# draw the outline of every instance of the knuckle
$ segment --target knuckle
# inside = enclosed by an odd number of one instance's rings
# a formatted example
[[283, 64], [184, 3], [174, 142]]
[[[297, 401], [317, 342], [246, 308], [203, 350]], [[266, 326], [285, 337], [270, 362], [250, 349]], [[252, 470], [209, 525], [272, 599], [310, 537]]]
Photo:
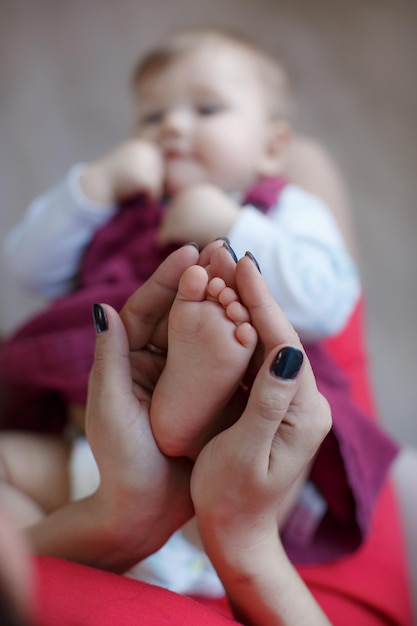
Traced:
[[280, 391], [270, 395], [260, 394], [257, 398], [257, 411], [264, 419], [276, 421], [281, 420], [286, 413], [291, 399], [285, 391]]

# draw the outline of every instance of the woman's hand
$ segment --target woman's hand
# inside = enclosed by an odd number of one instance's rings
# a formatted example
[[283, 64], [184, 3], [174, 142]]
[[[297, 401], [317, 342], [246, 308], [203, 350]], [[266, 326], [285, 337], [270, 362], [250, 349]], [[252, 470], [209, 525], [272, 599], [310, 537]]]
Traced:
[[[297, 335], [270, 294], [255, 265], [247, 257], [240, 260], [236, 269], [236, 282], [241, 300], [249, 310], [253, 324], [258, 332], [266, 355], [254, 381], [246, 408], [238, 421], [209, 442], [197, 458], [191, 477], [191, 493], [204, 546], [224, 585], [239, 618], [248, 624], [327, 623], [324, 617], [288, 560], [279, 539], [278, 522], [284, 520], [297, 495], [310, 463], [323, 439], [331, 427], [331, 416], [328, 403], [318, 391], [312, 370]], [[301, 607], [308, 609], [312, 622], [301, 611]]]
[[176, 529], [194, 513], [189, 492], [190, 464], [179, 459], [170, 460], [161, 454], [154, 441], [149, 424], [148, 414], [151, 390], [164, 363], [164, 357], [149, 351], [146, 347], [149, 341], [166, 348], [166, 317], [176, 293], [179, 278], [187, 267], [197, 262], [199, 254], [195, 246], [187, 245], [171, 254], [154, 274], [128, 301], [119, 316], [112, 308], [105, 305], [99, 310], [96, 325], [100, 331], [97, 338], [94, 364], [90, 375], [89, 394], [86, 421], [87, 434], [100, 471], [100, 486], [92, 496], [72, 502], [58, 509], [27, 530], [30, 542], [35, 552], [68, 559], [110, 570], [122, 572], [160, 547]]
[[149, 421], [150, 398], [146, 390], [132, 381], [129, 346], [126, 330], [117, 312], [106, 304], [99, 309], [100, 319], [106, 319], [107, 328], [97, 336], [94, 364], [90, 375], [88, 400], [86, 416], [86, 434], [100, 471], [100, 485], [93, 498], [100, 513], [102, 523], [119, 544], [118, 555], [125, 554], [124, 569], [128, 561], [135, 563], [161, 547], [174, 531], [189, 519], [193, 513], [189, 490], [191, 463], [184, 459], [170, 459], [161, 453], [155, 442]]

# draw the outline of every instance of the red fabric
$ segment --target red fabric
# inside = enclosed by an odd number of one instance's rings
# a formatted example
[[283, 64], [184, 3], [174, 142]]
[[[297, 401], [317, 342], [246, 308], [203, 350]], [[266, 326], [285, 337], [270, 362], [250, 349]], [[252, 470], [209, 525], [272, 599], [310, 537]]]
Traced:
[[[299, 566], [297, 569], [333, 624], [340, 626], [379, 626], [383, 624], [401, 626], [412, 626], [413, 622], [403, 531], [395, 493], [390, 481], [386, 481], [372, 517], [373, 525], [363, 545], [351, 555], [340, 560], [316, 566]], [[346, 375], [350, 386], [350, 398], [372, 419], [379, 420], [370, 382], [365, 337], [365, 301], [361, 298], [346, 327], [340, 334], [324, 342], [325, 350]]]
[[[224, 598], [217, 600], [201, 599], [197, 602], [165, 590], [120, 576], [62, 560], [36, 556], [35, 563], [37, 579], [37, 588], [35, 614], [39, 626], [111, 626], [117, 624], [136, 626], [140, 624], [160, 626], [164, 624], [183, 626], [218, 626], [235, 623]], [[353, 555], [330, 564], [298, 567], [298, 571], [334, 626], [412, 626], [411, 612], [400, 526], [392, 488], [387, 482], [379, 499], [370, 533], [362, 548]]]
[[[173, 593], [164, 589], [121, 576], [62, 560], [38, 556], [35, 560], [35, 571], [37, 578], [37, 587], [35, 617], [40, 626], [136, 626], [144, 624], [158, 626], [168, 625], [173, 626], [230, 626], [232, 620], [216, 611], [215, 608], [207, 608], [192, 599]], [[227, 611], [227, 604], [223, 600], [210, 605]]]
[[320, 563], [338, 558], [357, 549], [368, 533], [372, 520], [372, 516], [380, 490], [386, 479], [390, 465], [398, 452], [398, 446], [352, 400], [349, 379], [322, 344], [304, 345], [316, 377], [318, 387], [330, 404], [333, 417], [333, 428], [320, 447], [311, 470], [310, 479], [319, 490], [327, 505], [326, 513], [318, 526], [313, 526], [311, 534], [300, 538], [298, 531], [293, 529], [290, 520], [282, 535], [284, 545], [292, 561], [297, 564]]
[[340, 626], [380, 626], [384, 624], [392, 626], [412, 626], [413, 622], [402, 528], [393, 486], [387, 481], [382, 491], [375, 510], [372, 528], [364, 544], [353, 554], [338, 561], [318, 566], [301, 566], [297, 569], [333, 624]]
[[337, 335], [324, 341], [324, 345], [336, 363], [347, 376], [350, 386], [351, 397], [367, 415], [376, 418], [377, 412], [372, 392], [372, 386], [369, 379], [369, 366], [367, 352], [365, 327], [366, 319], [365, 300], [362, 296], [352, 314], [346, 327]]

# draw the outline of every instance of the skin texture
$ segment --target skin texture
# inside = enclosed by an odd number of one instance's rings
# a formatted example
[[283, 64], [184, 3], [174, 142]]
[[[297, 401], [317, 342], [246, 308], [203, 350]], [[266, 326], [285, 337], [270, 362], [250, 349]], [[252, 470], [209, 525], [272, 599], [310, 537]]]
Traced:
[[[205, 268], [195, 265], [186, 270], [180, 280], [178, 292], [170, 312], [168, 328], [168, 350], [167, 361], [155, 388], [151, 405], [150, 416], [153, 433], [160, 449], [170, 456], [186, 456], [194, 460], [211, 437], [224, 428], [228, 422], [223, 415], [223, 411], [235, 393], [247, 369], [257, 343], [257, 334], [250, 322], [249, 314], [239, 301], [236, 293], [219, 276], [211, 280]], [[210, 389], [210, 399], [203, 393], [201, 389]]]
[[140, 107], [137, 136], [155, 142], [161, 150], [165, 163], [165, 187], [170, 196], [192, 185], [199, 183], [212, 183], [228, 193], [247, 190], [258, 176], [270, 173], [267, 168], [279, 166], [274, 143], [277, 121], [271, 118], [266, 91], [258, 75], [254, 61], [249, 54], [232, 45], [223, 44], [216, 49], [203, 44], [192, 53], [183, 55], [159, 71], [144, 79], [138, 86]]
[[[277, 522], [331, 424], [329, 407], [317, 390], [312, 372], [306, 356], [298, 376], [288, 381], [271, 374], [271, 366], [283, 346], [291, 346], [303, 351], [297, 336], [272, 298], [256, 266], [248, 256], [236, 265], [220, 241], [203, 252], [199, 263], [209, 269], [209, 275], [234, 284], [260, 338], [260, 345], [251, 367], [256, 375], [247, 407], [231, 427], [219, 434], [204, 447], [195, 464], [168, 458], [161, 454], [153, 440], [149, 423], [149, 391], [158, 378], [157, 357], [144, 348], [149, 341], [155, 343], [167, 337], [167, 314], [174, 300], [180, 276], [199, 259], [194, 246], [185, 246], [171, 255], [148, 282], [128, 301], [120, 317], [111, 307], [103, 305], [108, 327], [97, 336], [95, 358], [90, 380], [87, 414], [87, 433], [100, 470], [101, 485], [94, 495], [62, 507], [28, 530], [27, 535], [37, 551], [121, 572], [160, 546], [195, 510], [205, 547], [223, 582], [237, 617], [247, 624], [328, 624], [327, 620], [288, 560], [280, 543]], [[236, 305], [233, 299], [226, 307]]]

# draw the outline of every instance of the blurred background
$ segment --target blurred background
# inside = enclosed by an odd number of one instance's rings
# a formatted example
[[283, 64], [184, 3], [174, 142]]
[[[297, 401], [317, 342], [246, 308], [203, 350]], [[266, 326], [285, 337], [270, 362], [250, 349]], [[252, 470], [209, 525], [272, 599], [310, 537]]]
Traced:
[[[153, 0], [0, 0], [0, 236], [17, 221], [30, 201], [62, 177], [71, 164], [99, 156], [128, 135], [132, 118], [128, 80], [137, 57], [173, 29], [186, 26], [224, 25], [233, 27], [264, 43], [280, 57], [292, 76], [297, 102], [295, 127], [317, 138], [327, 147], [342, 171], [348, 185], [360, 256], [360, 269], [367, 297], [367, 324], [372, 373], [380, 414], [388, 430], [400, 441], [417, 444], [417, 131], [416, 121], [417, 105], [416, 57], [417, 5], [413, 0], [321, 0], [315, 3], [303, 0]], [[8, 333], [42, 304], [18, 288], [1, 260], [0, 265], [0, 335]]]

